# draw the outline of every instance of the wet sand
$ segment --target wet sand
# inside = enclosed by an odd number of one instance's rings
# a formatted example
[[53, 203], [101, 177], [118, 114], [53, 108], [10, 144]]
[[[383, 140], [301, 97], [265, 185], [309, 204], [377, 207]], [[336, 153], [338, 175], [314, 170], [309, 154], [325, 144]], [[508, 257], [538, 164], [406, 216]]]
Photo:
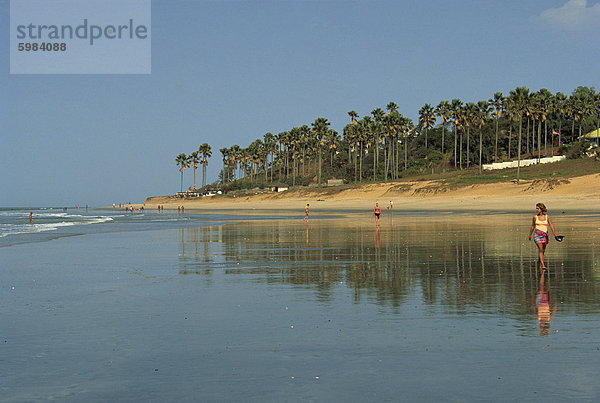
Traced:
[[3, 375], [0, 380], [3, 401], [59, 400], [68, 401], [160, 400], [165, 401], [370, 401], [579, 400], [594, 401], [600, 397], [597, 375], [600, 359], [598, 352], [600, 271], [598, 216], [566, 214], [552, 219], [566, 241], [550, 243], [547, 253], [548, 272], [543, 278], [537, 273], [535, 248], [527, 239], [531, 214], [408, 214], [396, 211], [384, 215], [377, 230], [372, 216], [350, 213], [344, 218], [287, 219], [249, 220], [233, 224], [156, 230], [99, 233], [2, 248], [2, 338]]

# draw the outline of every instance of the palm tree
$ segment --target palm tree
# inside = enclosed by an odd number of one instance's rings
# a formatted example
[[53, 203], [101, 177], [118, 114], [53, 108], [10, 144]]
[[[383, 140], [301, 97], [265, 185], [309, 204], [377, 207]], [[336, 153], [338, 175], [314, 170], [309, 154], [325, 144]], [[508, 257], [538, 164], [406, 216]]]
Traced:
[[517, 119], [517, 115], [518, 115], [514, 101], [512, 98], [505, 98], [504, 107], [506, 114], [508, 118], [509, 129], [508, 138], [508, 142], [507, 159], [510, 160], [511, 158], [511, 152], [512, 134], [513, 124]]
[[206, 184], [206, 167], [208, 163], [207, 159], [211, 157], [212, 156], [211, 147], [208, 143], [204, 143], [199, 146], [198, 151], [201, 157], [200, 163], [202, 166], [202, 186], [203, 188]]
[[356, 182], [358, 180], [358, 176], [357, 153], [356, 153], [358, 138], [358, 125], [354, 124], [347, 124], [343, 130], [343, 135], [344, 139], [348, 145], [349, 164], [354, 160], [354, 181]]
[[332, 129], [328, 129], [327, 133], [324, 138], [325, 148], [330, 151], [330, 166], [333, 167], [333, 161], [337, 152], [337, 146], [340, 140], [338, 133]]
[[189, 160], [185, 153], [182, 153], [177, 156], [175, 160], [176, 164], [179, 168], [179, 170], [181, 174], [181, 188], [180, 192], [183, 192], [183, 171], [189, 167]]
[[223, 167], [222, 174], [222, 182], [223, 184], [228, 182], [228, 174], [229, 168], [227, 162], [228, 164], [229, 156], [229, 148], [225, 147], [218, 150], [221, 152], [222, 156]]
[[503, 110], [504, 106], [504, 98], [502, 92], [497, 92], [494, 94], [494, 98], [489, 100], [489, 104], [494, 108], [495, 124], [495, 140], [494, 157], [494, 161], [497, 162], [498, 160], [498, 133], [499, 129], [498, 128], [499, 120], [502, 115]]
[[544, 149], [546, 153], [547, 147], [547, 135], [548, 129], [547, 131], [548, 118], [552, 110], [553, 99], [553, 95], [550, 91], [545, 88], [541, 88], [539, 92], [540, 96], [540, 118], [544, 125]]
[[450, 111], [451, 106], [449, 102], [444, 100], [439, 103], [435, 110], [436, 115], [440, 117], [441, 126], [442, 126], [441, 146], [441, 150], [442, 156], [444, 153], [445, 129], [445, 124], [448, 122], [451, 115], [451, 109]]
[[238, 163], [241, 161], [242, 151], [238, 144], [234, 144], [234, 145], [230, 147], [228, 154], [229, 160], [229, 164], [233, 169], [233, 176], [232, 180], [236, 181], [236, 172], [238, 167]]
[[318, 117], [312, 124], [312, 130], [311, 130], [317, 141], [317, 146], [319, 155], [318, 164], [318, 186], [321, 187], [322, 165], [322, 151], [324, 146], [323, 139], [327, 133], [329, 128], [330, 123], [326, 118]]
[[348, 112], [348, 114], [351, 119], [351, 124], [352, 124], [356, 123], [357, 119], [359, 116], [357, 112], [353, 110], [352, 110]]
[[191, 153], [189, 157], [190, 162], [193, 169], [194, 187], [195, 190], [196, 188], [196, 183], [195, 176], [195, 172], [198, 166], [200, 156], [198, 151], [195, 151]]
[[425, 149], [429, 148], [428, 147], [428, 128], [434, 125], [436, 120], [434, 110], [430, 104], [426, 103], [418, 112], [420, 116], [419, 119], [419, 125], [425, 128]]
[[[465, 115], [465, 119], [464, 124], [467, 130], [466, 135], [466, 160], [467, 170], [470, 166], [470, 129], [474, 124], [475, 120], [477, 119], [477, 115], [479, 110], [478, 106], [474, 102], [469, 102], [465, 105], [465, 109], [464, 111]], [[462, 144], [461, 147], [462, 150]]]
[[452, 99], [450, 106], [450, 112], [453, 119], [454, 141], [454, 163], [455, 169], [458, 168], [457, 159], [457, 147], [458, 131], [458, 127], [461, 123], [462, 113], [461, 115], [463, 102], [459, 99]]
[[384, 111], [379, 107], [371, 111], [374, 121], [375, 150], [376, 150], [373, 172], [374, 176], [374, 181], [375, 179], [377, 170], [379, 163], [379, 144], [381, 140], [382, 128], [382, 122], [385, 115]]
[[491, 111], [491, 107], [489, 101], [479, 101], [477, 105], [478, 109], [476, 112], [474, 121], [475, 125], [479, 130], [479, 173], [482, 174], [482, 155], [483, 145], [482, 141], [483, 135], [483, 128], [489, 118], [489, 114]]
[[567, 114], [568, 109], [567, 106], [567, 96], [561, 92], [557, 92], [554, 98], [554, 104], [553, 108], [558, 117], [558, 146], [560, 150], [561, 144], [562, 120]]
[[[275, 135], [269, 132], [264, 134], [263, 139], [265, 150], [267, 154], [267, 161], [268, 159], [268, 155], [272, 156], [271, 157], [271, 182], [273, 182], [273, 176], [274, 158], [274, 154], [277, 148], [277, 141]], [[265, 180], [267, 180], [267, 168], [265, 168]], [[268, 167], [268, 161], [267, 164]]]
[[517, 180], [517, 185], [520, 180], [520, 160], [521, 156], [522, 134], [522, 125], [523, 115], [527, 107], [528, 102], [529, 98], [529, 89], [526, 87], [518, 87], [514, 90], [511, 90], [509, 96], [513, 101], [515, 110], [519, 119], [519, 127], [518, 150]]

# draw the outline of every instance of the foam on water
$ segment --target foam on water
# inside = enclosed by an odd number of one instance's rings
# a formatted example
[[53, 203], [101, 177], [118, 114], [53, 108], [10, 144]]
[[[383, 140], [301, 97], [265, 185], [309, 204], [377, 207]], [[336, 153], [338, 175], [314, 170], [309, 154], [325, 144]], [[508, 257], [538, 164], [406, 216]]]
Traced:
[[[49, 212], [45, 209], [31, 210], [16, 210], [0, 211], [0, 238], [12, 235], [37, 233], [49, 231], [55, 231], [63, 227], [96, 224], [113, 221], [112, 217], [106, 216], [92, 215], [88, 216], [80, 214], [72, 214], [65, 212]], [[30, 212], [33, 213], [34, 223], [28, 223], [28, 217]]]

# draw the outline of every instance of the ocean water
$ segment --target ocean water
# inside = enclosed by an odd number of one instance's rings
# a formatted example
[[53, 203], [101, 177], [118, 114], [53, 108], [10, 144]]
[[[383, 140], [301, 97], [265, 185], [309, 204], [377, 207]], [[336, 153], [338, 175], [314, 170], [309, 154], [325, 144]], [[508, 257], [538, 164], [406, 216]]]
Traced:
[[[138, 216], [110, 210], [68, 211], [66, 216], [37, 217], [64, 223], [52, 230], [15, 234], [16, 230], [0, 238], [31, 237], [0, 246], [0, 395], [3, 401], [353, 401], [599, 400], [600, 394], [597, 371], [600, 366], [600, 291], [599, 216], [594, 214], [553, 215], [553, 221], [565, 241], [548, 245], [546, 274], [537, 271], [535, 248], [527, 239], [532, 214], [385, 213], [378, 229], [370, 212], [333, 216], [324, 214], [304, 223], [302, 215], [264, 218], [253, 214], [185, 214], [148, 212]], [[19, 217], [4, 218], [3, 223], [19, 226], [28, 218], [24, 209]], [[41, 232], [55, 235], [38, 239]]]

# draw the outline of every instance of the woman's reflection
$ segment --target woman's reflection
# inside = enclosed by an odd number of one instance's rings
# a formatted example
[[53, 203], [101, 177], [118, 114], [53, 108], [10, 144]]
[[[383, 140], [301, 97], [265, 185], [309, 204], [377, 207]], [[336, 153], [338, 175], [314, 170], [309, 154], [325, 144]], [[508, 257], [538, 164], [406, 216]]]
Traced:
[[550, 305], [550, 294], [549, 290], [546, 286], [545, 278], [545, 274], [543, 271], [540, 275], [539, 290], [536, 296], [534, 310], [537, 313], [540, 336], [544, 336], [548, 334], [550, 330], [550, 321], [556, 312], [557, 306], [556, 300], [551, 310]]
[[381, 246], [381, 241], [380, 228], [378, 227], [376, 228], [375, 237], [375, 248], [380, 248]]

